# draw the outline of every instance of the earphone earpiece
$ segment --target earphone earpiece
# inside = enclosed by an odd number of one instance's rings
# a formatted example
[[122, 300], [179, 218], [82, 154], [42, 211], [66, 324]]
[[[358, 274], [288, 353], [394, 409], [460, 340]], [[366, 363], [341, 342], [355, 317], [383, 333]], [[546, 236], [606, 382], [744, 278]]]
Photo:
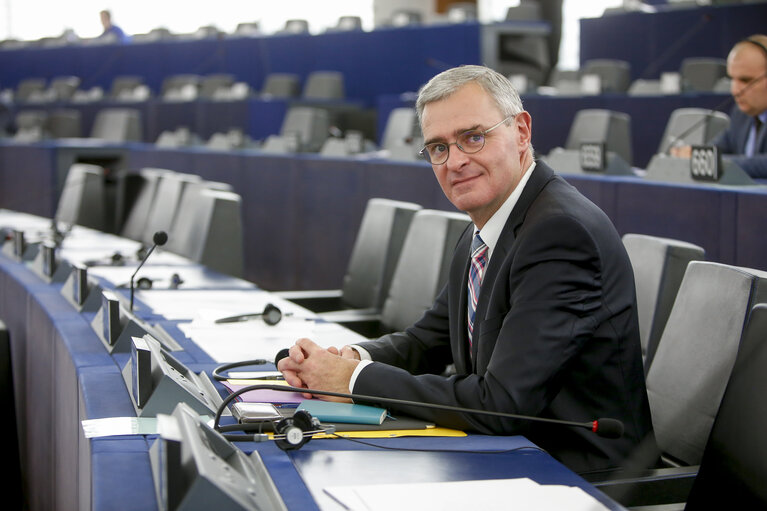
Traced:
[[292, 417], [287, 417], [279, 421], [275, 427], [275, 442], [282, 450], [294, 450], [299, 448], [308, 443], [312, 436], [319, 428], [319, 421], [313, 418], [310, 413], [304, 410], [297, 410]]

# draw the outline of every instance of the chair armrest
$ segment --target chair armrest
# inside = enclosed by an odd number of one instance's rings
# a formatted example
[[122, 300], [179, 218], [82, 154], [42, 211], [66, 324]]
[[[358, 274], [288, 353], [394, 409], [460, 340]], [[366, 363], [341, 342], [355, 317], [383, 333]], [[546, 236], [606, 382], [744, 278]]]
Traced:
[[639, 472], [626, 472], [622, 475], [618, 471], [606, 480], [591, 482], [598, 489], [626, 507], [649, 506], [684, 503], [691, 489], [699, 467], [695, 466], [652, 469]]
[[336, 289], [334, 290], [316, 290], [294, 291], [283, 291], [272, 293], [311, 311], [318, 313], [343, 309], [345, 306], [342, 299], [342, 290]]

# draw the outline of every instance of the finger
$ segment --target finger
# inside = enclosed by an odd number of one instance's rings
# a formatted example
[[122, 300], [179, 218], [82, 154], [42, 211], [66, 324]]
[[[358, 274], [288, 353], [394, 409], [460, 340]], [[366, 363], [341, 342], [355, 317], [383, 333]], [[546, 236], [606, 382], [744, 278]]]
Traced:
[[317, 344], [311, 340], [307, 338], [301, 338], [296, 342], [296, 346], [300, 347], [304, 352], [306, 357], [311, 356], [311, 354], [315, 353], [319, 351], [324, 351], [324, 349]]
[[340, 354], [339, 350], [336, 347], [332, 346], [327, 349], [331, 354], [338, 355]]
[[301, 364], [305, 359], [305, 354], [302, 348], [298, 344], [294, 344], [289, 350], [289, 358], [297, 364]]
[[294, 371], [287, 370], [282, 373], [285, 380], [290, 386], [295, 387], [305, 387], [303, 382]]
[[356, 360], [360, 360], [359, 352], [347, 345], [342, 348], [340, 354], [344, 358]]

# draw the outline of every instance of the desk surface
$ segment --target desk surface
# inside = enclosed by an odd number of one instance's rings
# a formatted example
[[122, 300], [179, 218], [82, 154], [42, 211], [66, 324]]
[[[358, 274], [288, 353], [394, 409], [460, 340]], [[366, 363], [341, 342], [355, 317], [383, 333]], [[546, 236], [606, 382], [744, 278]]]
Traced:
[[[120, 372], [126, 357], [108, 353], [91, 326], [92, 315], [78, 312], [61, 294], [61, 284], [47, 284], [24, 263], [12, 259], [5, 253], [0, 254], [0, 316], [5, 318], [11, 331], [14, 351], [26, 361], [22, 364], [14, 358], [14, 367], [24, 368], [14, 374], [19, 403], [34, 403], [34, 409], [21, 409], [23, 467], [34, 490], [31, 494], [30, 509], [155, 509], [156, 505], [148, 451], [157, 438], [150, 436], [125, 436], [85, 439], [79, 422], [84, 419], [136, 416]], [[322, 490], [329, 482], [342, 480], [353, 485], [371, 480], [383, 482], [464, 480], [528, 477], [542, 484], [576, 485], [606, 504], [616, 506], [587, 483], [521, 437], [491, 437], [472, 435], [464, 438], [405, 438], [377, 440], [373, 443], [405, 449], [426, 449], [428, 451], [388, 451], [343, 440], [314, 440], [299, 451], [285, 453], [273, 443], [242, 444], [243, 450], [258, 450], [289, 509], [337, 509]], [[178, 338], [184, 349], [177, 358], [194, 370], [211, 369], [214, 360], [195, 346], [193, 340]], [[173, 305], [169, 299], [156, 299], [149, 290], [143, 296], [146, 318], [177, 314], [161, 305]], [[0, 223], [35, 229], [47, 225], [47, 221], [0, 210]], [[189, 291], [186, 302], [191, 309], [194, 299], [216, 291]], [[261, 291], [234, 287], [223, 291], [238, 295]], [[76, 237], [94, 235], [77, 230], [72, 232], [73, 245]], [[481, 454], [483, 450], [508, 452]], [[46, 426], [55, 421], [57, 429]]]

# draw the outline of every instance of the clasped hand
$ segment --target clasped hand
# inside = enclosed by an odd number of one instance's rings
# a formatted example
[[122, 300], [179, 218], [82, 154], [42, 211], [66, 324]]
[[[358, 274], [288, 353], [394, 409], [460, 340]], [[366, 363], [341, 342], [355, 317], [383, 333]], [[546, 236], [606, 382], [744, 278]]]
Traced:
[[[309, 339], [301, 337], [289, 350], [289, 355], [279, 362], [277, 368], [283, 375], [287, 383], [293, 387], [313, 389], [341, 393], [349, 393], [349, 386], [352, 375], [359, 361], [359, 354], [347, 345], [340, 349], [332, 347], [326, 349], [321, 347]], [[336, 401], [350, 402], [351, 400], [344, 398], [317, 395], [320, 399]], [[306, 393], [304, 397], [311, 398], [312, 394]]]

